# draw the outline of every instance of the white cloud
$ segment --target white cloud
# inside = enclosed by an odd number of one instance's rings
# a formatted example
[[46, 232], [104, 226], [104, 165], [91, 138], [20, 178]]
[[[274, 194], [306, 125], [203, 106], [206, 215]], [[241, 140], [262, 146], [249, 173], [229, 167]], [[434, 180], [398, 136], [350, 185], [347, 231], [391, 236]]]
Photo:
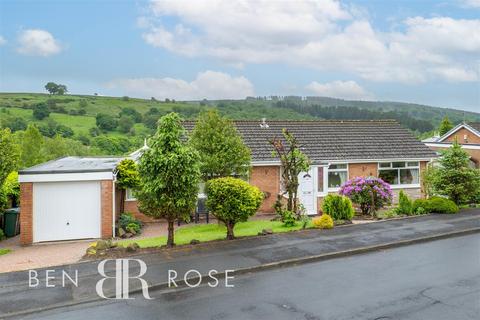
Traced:
[[7, 43], [7, 42], [4, 38], [4, 37], [0, 35], [0, 46], [1, 46]]
[[480, 0], [463, 0], [462, 2], [463, 6], [468, 7], [476, 8], [480, 8]]
[[52, 34], [47, 31], [38, 29], [28, 29], [21, 32], [18, 38], [19, 48], [18, 46], [17, 51], [21, 54], [32, 56], [41, 56], [45, 57], [57, 54], [61, 52], [62, 48], [57, 40], [53, 36]]
[[[145, 30], [143, 37], [148, 44], [190, 57], [204, 56], [213, 57], [234, 65], [242, 65], [248, 63], [285, 63], [304, 66], [320, 70], [351, 73], [369, 80], [417, 83], [439, 78], [450, 81], [474, 81], [479, 79], [477, 62], [480, 51], [480, 19], [455, 19], [447, 17], [424, 18], [419, 16], [402, 21], [401, 32], [381, 32], [374, 29], [368, 20], [368, 15], [355, 8], [345, 6], [334, 0], [295, 1], [241, 1], [199, 0], [187, 3], [181, 0], [162, 0], [151, 2], [149, 24], [143, 23]], [[166, 17], [177, 23], [168, 28], [162, 22]]]
[[116, 79], [108, 83], [106, 86], [112, 89], [120, 89], [131, 95], [146, 97], [155, 97], [160, 99], [171, 98], [178, 100], [199, 100], [204, 98], [209, 99], [236, 99], [243, 98], [254, 95], [254, 88], [251, 82], [243, 76], [235, 77], [225, 73], [213, 71], [206, 71], [198, 74], [196, 78], [190, 82], [181, 79], [169, 78], [146, 78]]
[[319, 83], [315, 81], [309, 84], [306, 88], [313, 94], [319, 96], [339, 98], [345, 99], [360, 100], [371, 100], [375, 97], [354, 81], [335, 81], [327, 83]]

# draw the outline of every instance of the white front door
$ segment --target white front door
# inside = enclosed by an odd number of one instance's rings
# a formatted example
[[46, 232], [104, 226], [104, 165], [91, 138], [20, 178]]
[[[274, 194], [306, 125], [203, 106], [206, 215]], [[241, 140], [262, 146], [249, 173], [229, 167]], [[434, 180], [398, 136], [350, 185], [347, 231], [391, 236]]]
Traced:
[[99, 181], [86, 181], [78, 182], [59, 182], [37, 183], [33, 183], [33, 242], [79, 239], [94, 238], [99, 238], [101, 234], [101, 194]]
[[307, 172], [303, 172], [299, 174], [299, 182], [298, 197], [301, 203], [304, 207], [307, 215], [314, 215], [318, 213], [316, 209], [317, 205], [316, 201], [315, 178], [315, 167], [311, 167]]

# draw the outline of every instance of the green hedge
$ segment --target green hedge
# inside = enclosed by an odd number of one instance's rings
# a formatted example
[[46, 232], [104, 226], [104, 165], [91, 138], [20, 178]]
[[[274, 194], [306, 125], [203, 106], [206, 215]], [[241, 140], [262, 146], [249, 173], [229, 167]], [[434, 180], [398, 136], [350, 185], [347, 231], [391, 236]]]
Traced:
[[[429, 199], [418, 199], [414, 201], [413, 206], [414, 212], [416, 212], [424, 210], [425, 213], [433, 213], [452, 214], [457, 213], [459, 210], [458, 206], [452, 201], [448, 199], [439, 197], [433, 197]], [[418, 209], [422, 207], [424, 209]]]

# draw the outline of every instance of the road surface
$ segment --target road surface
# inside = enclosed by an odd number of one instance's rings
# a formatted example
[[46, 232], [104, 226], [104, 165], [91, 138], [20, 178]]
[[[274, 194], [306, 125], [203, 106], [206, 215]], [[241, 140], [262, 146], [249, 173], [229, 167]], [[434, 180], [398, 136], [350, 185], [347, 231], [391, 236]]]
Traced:
[[90, 319], [240, 319], [329, 319], [391, 319], [448, 320], [479, 319], [480, 311], [480, 233], [383, 251], [238, 276], [233, 280], [234, 288], [203, 286], [191, 289], [179, 289], [169, 292], [149, 292], [156, 299], [148, 301], [137, 295], [133, 301], [104, 301], [48, 311], [23, 318], [28, 319]]

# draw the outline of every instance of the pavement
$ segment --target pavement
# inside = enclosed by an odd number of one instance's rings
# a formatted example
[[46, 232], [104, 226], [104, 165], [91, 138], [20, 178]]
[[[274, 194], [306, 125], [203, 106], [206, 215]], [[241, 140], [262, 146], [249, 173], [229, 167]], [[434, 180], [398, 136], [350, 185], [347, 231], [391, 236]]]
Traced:
[[[167, 289], [168, 270], [175, 270], [181, 278], [189, 269], [196, 269], [204, 276], [213, 268], [221, 274], [226, 270], [235, 270], [235, 276], [250, 272], [322, 260], [383, 249], [480, 231], [480, 209], [469, 209], [455, 215], [433, 215], [365, 224], [340, 227], [329, 230], [311, 230], [226, 241], [206, 243], [193, 246], [185, 246], [167, 250], [160, 250], [153, 253], [135, 256], [146, 263], [148, 270], [142, 278], [146, 280], [152, 289]], [[46, 287], [45, 269], [37, 269], [40, 281], [36, 288], [28, 288], [28, 272], [0, 273], [0, 318], [10, 315], [25, 313], [99, 300], [95, 287], [98, 281], [102, 279], [97, 270], [99, 261], [90, 261], [56, 268], [50, 275], [56, 278], [49, 283], [56, 287]], [[78, 271], [78, 287], [67, 281], [64, 287], [62, 284], [62, 271], [72, 276]], [[104, 290], [107, 296], [115, 296], [115, 279], [110, 279], [104, 282]], [[107, 275], [114, 276], [114, 264], [106, 264]], [[140, 290], [140, 281], [129, 284], [132, 291]], [[140, 268], [133, 265], [130, 269], [130, 274], [138, 274]]]
[[188, 288], [171, 291], [150, 291], [153, 300], [146, 300], [140, 295], [134, 295], [132, 300], [98, 301], [91, 303], [47, 311], [24, 317], [21, 319], [54, 320], [84, 320], [87, 314], [89, 319], [114, 319], [118, 320], [141, 319], [225, 319], [256, 319], [273, 319], [277, 320], [304, 319], [312, 320], [321, 319], [337, 320], [342, 319], [358, 319], [447, 320], [477, 320], [480, 313], [480, 234], [457, 237], [342, 258], [241, 275], [230, 282], [234, 287], [226, 288], [224, 282], [213, 288], [206, 285], [196, 288]]
[[[0, 256], [0, 273], [32, 269], [71, 264], [78, 262], [85, 254], [86, 250], [94, 240], [69, 241], [41, 243], [23, 247], [20, 243], [20, 236], [16, 236], [0, 242], [0, 248], [7, 248], [13, 250], [9, 254]], [[167, 224], [162, 222], [156, 223], [146, 224], [141, 235], [134, 238], [137, 239], [162, 236], [167, 234]]]

